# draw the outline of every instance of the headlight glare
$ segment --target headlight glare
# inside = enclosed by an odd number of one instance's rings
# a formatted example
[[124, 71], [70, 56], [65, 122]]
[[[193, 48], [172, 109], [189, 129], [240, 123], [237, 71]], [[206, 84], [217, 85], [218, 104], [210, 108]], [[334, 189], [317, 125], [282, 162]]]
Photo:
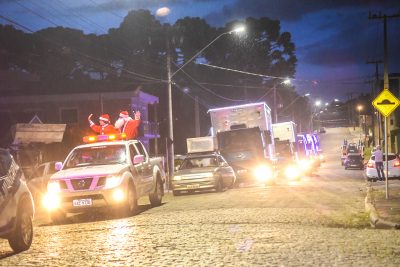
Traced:
[[254, 174], [257, 180], [261, 181], [265, 181], [270, 179], [273, 177], [273, 173], [271, 168], [267, 166], [263, 165], [260, 165], [262, 166], [258, 166], [254, 171]]
[[50, 211], [59, 208], [61, 201], [60, 197], [56, 194], [55, 193], [47, 192], [44, 196], [42, 200], [42, 204], [44, 208]]
[[285, 168], [285, 177], [289, 179], [295, 179], [299, 177], [299, 173], [300, 171], [298, 167], [294, 166], [289, 166]]

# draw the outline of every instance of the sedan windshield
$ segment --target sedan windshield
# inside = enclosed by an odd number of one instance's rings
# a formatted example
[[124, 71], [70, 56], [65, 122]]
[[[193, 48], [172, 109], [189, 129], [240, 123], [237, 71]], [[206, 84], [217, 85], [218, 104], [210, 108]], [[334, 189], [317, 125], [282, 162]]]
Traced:
[[66, 163], [64, 169], [68, 168], [72, 168], [85, 166], [102, 165], [112, 164], [125, 163], [126, 161], [126, 150], [124, 145], [109, 145], [107, 146], [100, 146], [81, 148], [75, 149], [72, 153], [68, 158]]
[[207, 167], [216, 167], [218, 166], [218, 162], [216, 158], [217, 157], [197, 157], [195, 158], [186, 158], [183, 162], [180, 168], [181, 170], [184, 169], [200, 168]]

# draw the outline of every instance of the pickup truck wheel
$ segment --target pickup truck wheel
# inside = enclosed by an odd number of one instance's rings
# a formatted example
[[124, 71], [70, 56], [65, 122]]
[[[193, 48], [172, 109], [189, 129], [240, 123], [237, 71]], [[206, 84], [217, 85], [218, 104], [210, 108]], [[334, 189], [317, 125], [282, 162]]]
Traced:
[[222, 192], [224, 188], [222, 179], [219, 179], [216, 187], [216, 191], [218, 192]]
[[136, 191], [131, 182], [128, 187], [127, 196], [127, 200], [125, 210], [125, 215], [127, 215], [127, 216], [136, 214], [137, 210], [138, 210], [138, 206], [136, 194]]
[[31, 208], [29, 207], [29, 203], [25, 198], [19, 206], [16, 221], [15, 229], [8, 239], [8, 241], [13, 251], [17, 253], [29, 249], [31, 245], [33, 237], [32, 214]]
[[156, 184], [155, 188], [155, 192], [149, 194], [149, 198], [150, 202], [153, 207], [158, 206], [160, 206], [162, 202], [163, 188], [163, 186], [159, 179], [158, 178]]

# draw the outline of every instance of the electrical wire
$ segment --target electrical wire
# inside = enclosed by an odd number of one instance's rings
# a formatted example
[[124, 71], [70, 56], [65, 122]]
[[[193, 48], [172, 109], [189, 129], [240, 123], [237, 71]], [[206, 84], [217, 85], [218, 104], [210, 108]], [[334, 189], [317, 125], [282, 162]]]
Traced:
[[[207, 88], [198, 83], [195, 79], [183, 70], [181, 68], [180, 72], [181, 71], [188, 77], [196, 84], [201, 88], [206, 91], [220, 98], [228, 101], [237, 102], [242, 102], [247, 100], [239, 99], [234, 99], [228, 98], [218, 94]], [[175, 62], [174, 65], [176, 65]]]

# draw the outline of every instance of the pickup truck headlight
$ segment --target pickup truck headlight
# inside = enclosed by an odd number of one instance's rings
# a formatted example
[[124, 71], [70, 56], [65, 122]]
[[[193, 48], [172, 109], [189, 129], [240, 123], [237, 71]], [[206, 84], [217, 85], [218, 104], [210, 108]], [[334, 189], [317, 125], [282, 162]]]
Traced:
[[121, 182], [121, 178], [122, 177], [118, 176], [111, 175], [106, 178], [105, 189], [112, 188], [119, 186]]
[[181, 176], [177, 175], [173, 177], [173, 180], [176, 181], [180, 181], [181, 180]]
[[51, 181], [48, 183], [47, 190], [48, 188], [48, 193], [54, 194], [57, 193], [61, 192], [61, 190], [60, 183], [57, 181]]
[[61, 188], [59, 182], [57, 181], [50, 181], [48, 184], [47, 188], [47, 192], [44, 196], [42, 200], [42, 204], [46, 209], [50, 211], [58, 208], [61, 202], [61, 200], [58, 194], [60, 191], [61, 193]]

